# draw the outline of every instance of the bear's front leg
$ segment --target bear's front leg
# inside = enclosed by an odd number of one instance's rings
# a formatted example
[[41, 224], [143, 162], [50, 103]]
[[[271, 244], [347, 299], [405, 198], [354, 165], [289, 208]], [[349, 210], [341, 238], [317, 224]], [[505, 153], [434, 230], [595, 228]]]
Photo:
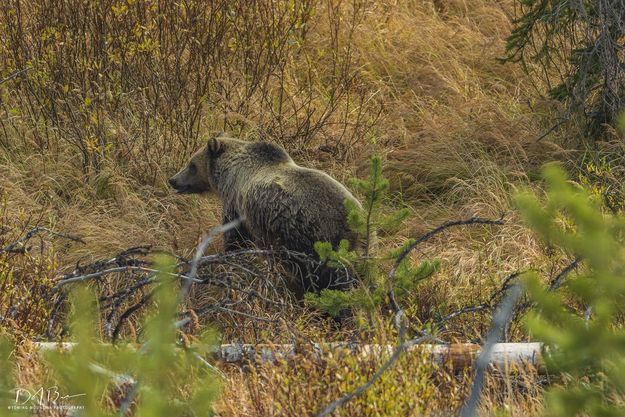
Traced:
[[[252, 246], [253, 242], [253, 238], [243, 223], [241, 222], [239, 225], [224, 232], [224, 251], [227, 252], [248, 248]], [[224, 219], [223, 223], [224, 225], [240, 217], [234, 214], [235, 215], [224, 215]]]

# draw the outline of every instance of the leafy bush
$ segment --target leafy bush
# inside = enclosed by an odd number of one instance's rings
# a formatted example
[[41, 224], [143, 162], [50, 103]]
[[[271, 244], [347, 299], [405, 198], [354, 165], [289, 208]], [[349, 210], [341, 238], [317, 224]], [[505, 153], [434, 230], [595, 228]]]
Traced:
[[599, 416], [620, 416], [625, 414], [625, 332], [623, 319], [625, 311], [625, 241], [625, 217], [621, 214], [603, 214], [601, 209], [585, 191], [568, 183], [565, 172], [553, 164], [543, 171], [548, 187], [546, 200], [542, 202], [529, 192], [517, 196], [517, 203], [527, 223], [551, 245], [582, 258], [585, 266], [582, 273], [567, 280], [565, 293], [548, 292], [535, 276], [527, 278], [527, 289], [538, 307], [526, 320], [530, 332], [544, 342], [549, 349], [546, 358], [548, 369], [563, 376], [562, 384], [549, 388], [546, 395], [546, 415], [567, 417], [576, 415]]
[[[369, 380], [387, 358], [387, 354], [354, 355], [347, 351], [338, 351], [320, 357], [311, 351], [276, 363], [262, 363], [253, 368], [237, 383], [249, 387], [250, 396], [241, 400], [249, 415], [290, 417], [316, 415], [322, 407]], [[443, 408], [449, 410], [457, 406], [460, 401], [458, 397], [450, 399], [448, 393], [439, 393], [438, 388], [451, 378], [451, 373], [442, 367], [438, 367], [430, 361], [427, 352], [414, 352], [404, 356], [361, 396], [357, 397], [335, 411], [332, 416], [336, 417], [359, 416], [372, 416], [403, 417], [412, 416], [437, 415], [432, 411]], [[241, 416], [246, 414], [234, 411], [232, 415]]]
[[[50, 294], [54, 284], [53, 277], [58, 267], [56, 255], [49, 245], [41, 241], [36, 245], [21, 235], [25, 226], [13, 216], [8, 214], [6, 201], [0, 201], [0, 333], [6, 331], [12, 334], [16, 339], [25, 339], [39, 336], [45, 333], [52, 307]], [[4, 197], [0, 193], [0, 199]]]
[[[25, 2], [10, 0], [0, 5], [0, 79], [19, 73], [13, 81], [16, 87], [7, 97], [15, 115], [38, 127], [45, 127], [45, 137], [36, 138], [41, 152], [59, 144], [71, 146], [80, 156], [84, 171], [100, 170], [107, 157], [122, 161], [136, 169], [133, 174], [142, 175], [173, 155], [183, 158], [198, 146], [201, 132], [208, 130], [226, 130], [236, 134], [243, 130], [299, 145], [308, 143], [343, 108], [348, 109], [359, 100], [350, 42], [354, 28], [363, 17], [363, 7], [358, 3], [348, 13], [343, 6], [328, 6], [316, 0], [274, 1], [227, 0], [179, 3], [160, 0], [85, 0]], [[329, 36], [308, 41], [308, 33], [313, 25], [322, 25]], [[326, 75], [314, 81], [310, 77], [318, 72]], [[354, 120], [356, 129], [362, 126], [362, 120]]]

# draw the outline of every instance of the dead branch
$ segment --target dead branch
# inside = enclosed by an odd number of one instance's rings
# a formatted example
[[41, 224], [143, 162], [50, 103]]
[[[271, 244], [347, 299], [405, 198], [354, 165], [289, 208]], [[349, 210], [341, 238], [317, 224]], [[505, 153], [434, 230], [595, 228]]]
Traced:
[[[113, 302], [110, 306], [110, 312], [107, 316], [105, 324], [105, 330], [110, 338], [113, 339], [113, 321], [123, 303], [140, 288], [154, 282], [154, 276], [149, 277], [141, 280], [131, 287], [118, 292], [112, 296], [108, 297], [101, 297], [99, 301], [102, 302], [104, 298], [113, 300]], [[107, 305], [100, 307], [103, 308], [107, 308]]]
[[140, 266], [150, 266], [149, 262], [138, 257], [145, 257], [152, 253], [151, 246], [147, 245], [148, 246], [138, 246], [129, 248], [123, 251], [111, 258], [98, 260], [86, 265], [82, 265], [79, 260], [72, 272], [59, 278], [60, 281], [92, 272], [97, 272], [109, 268], [127, 266], [131, 266], [135, 267]]
[[0, 85], [9, 81], [12, 79], [17, 77], [23, 74], [32, 69], [31, 65], [24, 68], [16, 71], [12, 73], [6, 77], [0, 80]]
[[[130, 287], [122, 289], [123, 290], [118, 291], [111, 295], [101, 297], [97, 300], [101, 303], [109, 301], [113, 301], [117, 302], [120, 298], [125, 297], [132, 293], [136, 290], [146, 285], [150, 284], [154, 282], [154, 277], [155, 276], [151, 275], [146, 278], [137, 282], [137, 283]], [[101, 306], [103, 307], [108, 306], [105, 304]]]
[[[106, 275], [117, 273], [126, 272], [136, 271], [154, 273], [158, 272], [157, 270], [140, 266], [136, 266], [126, 265], [127, 266], [122, 266], [108, 269], [84, 275], [76, 276], [67, 276], [61, 277], [59, 281], [52, 289], [57, 290], [66, 285], [71, 283], [84, 282], [93, 279], [99, 279]], [[179, 274], [172, 274], [177, 276]]]
[[46, 233], [54, 236], [63, 238], [67, 239], [84, 244], [87, 244], [82, 238], [75, 236], [67, 234], [54, 231], [41, 226], [37, 226], [29, 231], [23, 236], [16, 241], [0, 249], [0, 254], [5, 253], [25, 253], [27, 249], [24, 245], [26, 242], [35, 236], [42, 233]]
[[553, 291], [558, 288], [559, 288], [561, 284], [564, 279], [572, 270], [576, 269], [581, 261], [581, 257], [577, 257], [571, 262], [556, 275], [550, 282], [548, 289], [549, 292]]
[[[153, 268], [142, 258], [151, 253], [149, 246], [127, 250], [114, 257], [97, 261], [88, 265], [79, 265], [70, 273], [59, 277], [54, 289], [57, 293], [70, 284], [94, 280], [103, 284], [106, 276], [123, 274], [128, 275], [127, 282], [133, 282], [130, 286], [117, 290], [111, 294], [105, 294], [99, 297], [100, 307], [105, 314], [104, 324], [106, 334], [113, 339], [117, 339], [124, 323], [131, 316], [150, 302], [150, 298], [137, 294], [147, 286], [153, 285], [158, 271]], [[177, 266], [179, 272], [168, 272], [171, 279], [179, 280], [183, 283], [187, 282], [195, 285], [213, 287], [229, 290], [239, 294], [245, 299], [259, 299], [263, 304], [282, 308], [286, 306], [283, 300], [268, 295], [251, 286], [255, 280], [267, 280], [266, 273], [260, 274], [242, 264], [247, 256], [254, 258], [286, 253], [284, 250], [242, 250], [235, 253], [208, 255], [196, 257], [196, 271], [192, 280], [193, 267], [190, 273], [179, 271], [191, 267], [191, 261], [181, 260]], [[238, 308], [231, 304], [227, 305], [220, 302], [211, 302], [207, 305], [199, 308], [199, 316], [215, 313], [225, 314], [231, 317], [238, 316], [245, 317], [254, 321], [277, 324], [275, 320], [267, 319], [247, 311], [248, 307], [237, 301]], [[65, 299], [64, 294], [55, 305], [48, 326], [48, 336], [50, 337], [61, 306]], [[227, 269], [214, 274], [206, 267], [221, 265]], [[290, 252], [291, 256], [304, 258], [304, 254]], [[132, 305], [124, 307], [129, 301], [135, 300]], [[229, 267], [236, 268], [236, 272]], [[279, 290], [274, 289], [277, 295]], [[234, 262], [235, 256], [239, 258]]]
[[120, 316], [117, 324], [113, 330], [111, 338], [114, 343], [118, 338], [121, 328], [124, 323], [124, 321], [128, 318], [135, 312], [144, 306], [152, 297], [154, 293], [155, 289], [153, 289], [150, 291], [140, 299], [140, 301], [131, 306], [125, 311]]
[[438, 227], [423, 235], [405, 249], [398, 257], [393, 268], [389, 273], [389, 277], [394, 276], [397, 268], [406, 257], [420, 244], [430, 239], [436, 235], [449, 228], [457, 226], [466, 225], [482, 224], [483, 225], [504, 225], [503, 218], [497, 220], [493, 220], [477, 217], [473, 217], [465, 220], [450, 221]]
[[[176, 271], [165, 273], [172, 279], [182, 282], [178, 301], [183, 302], [193, 285], [215, 287], [232, 291], [239, 294], [242, 298], [213, 301], [192, 311], [197, 318], [214, 312], [232, 317], [238, 316], [258, 322], [277, 324], [277, 321], [254, 314], [244, 303], [245, 299], [256, 298], [266, 305], [281, 307], [287, 306], [281, 299], [277, 300], [249, 286], [256, 280], [266, 279], [266, 274], [260, 274], [242, 264], [246, 256], [256, 257], [282, 255], [287, 252], [293, 258], [315, 260], [304, 254], [283, 250], [243, 250], [232, 253], [218, 254], [204, 256], [203, 252], [212, 239], [227, 230], [238, 225], [237, 221], [212, 229], [197, 247], [194, 258], [190, 261], [179, 258]], [[147, 294], [141, 294], [146, 286], [151, 286], [156, 283], [156, 275], [162, 272], [155, 269], [143, 258], [152, 253], [150, 247], [142, 246], [126, 250], [111, 258], [96, 261], [86, 265], [77, 264], [72, 272], [58, 278], [54, 290], [58, 293], [68, 285], [81, 282], [94, 281], [106, 284], [105, 277], [111, 275], [126, 275], [125, 280], [133, 283], [127, 287], [115, 290], [112, 294], [105, 294], [99, 297], [100, 308], [105, 315], [104, 325], [107, 336], [114, 341], [118, 339], [123, 326], [131, 316], [151, 302], [153, 292], [159, 287], [151, 287]], [[48, 336], [52, 335], [56, 319], [66, 298], [64, 290], [56, 300], [48, 325]], [[211, 265], [226, 268], [216, 274], [210, 269]], [[190, 312], [181, 313], [182, 316], [189, 316]]]
[[[569, 273], [576, 269], [581, 261], [581, 257], [576, 257], [555, 276], [551, 279], [547, 288], [547, 291], [550, 292], [557, 290], [561, 285], [564, 280]], [[513, 321], [521, 314], [531, 307], [534, 304], [530, 301], [526, 301], [517, 306], [513, 314], [512, 321]]]
[[[198, 266], [202, 266], [213, 263], [224, 263], [226, 260], [234, 258], [236, 259], [246, 255], [257, 256], [272, 257], [283, 256], [300, 261], [306, 261], [317, 264], [319, 263], [309, 255], [304, 253], [291, 250], [285, 248], [271, 249], [266, 249], [250, 248], [240, 250], [203, 256], [198, 260]], [[189, 264], [191, 262], [187, 261], [180, 264], [180, 266]]]
[[229, 308], [225, 306], [216, 304], [206, 308], [198, 311], [196, 314], [199, 318], [211, 311], [221, 311], [226, 312], [230, 314], [237, 315], [250, 319], [263, 322], [275, 324], [279, 322], [276, 320], [269, 319], [262, 317], [239, 311]]
[[[153, 274], [164, 272], [155, 269], [139, 266], [126, 265], [124, 266], [108, 269], [101, 271], [79, 276], [70, 276], [62, 277], [58, 283], [52, 288], [57, 290], [63, 286], [70, 283], [82, 282], [93, 279], [99, 279], [105, 275], [124, 272], [138, 271]], [[196, 278], [192, 278], [183, 274], [172, 273], [163, 273], [165, 274], [172, 277], [179, 278], [185, 282], [193, 282], [202, 283], [203, 280]]]
[[[275, 287], [264, 268], [273, 265], [273, 257], [286, 258], [309, 264], [313, 272], [320, 262], [306, 254], [281, 248], [277, 249], [264, 249], [248, 248], [233, 252], [203, 255], [205, 248], [212, 239], [227, 228], [236, 227], [236, 222], [213, 229], [200, 243], [192, 260], [179, 259], [177, 270], [168, 273], [172, 279], [181, 281], [181, 302], [194, 286], [206, 287], [201, 293], [210, 294], [211, 288], [220, 288], [219, 294], [227, 289], [234, 298], [229, 300], [215, 299], [211, 296], [192, 310], [200, 317], [210, 314], [221, 314], [228, 318], [225, 323], [232, 321], [232, 328], [236, 329], [234, 317], [238, 316], [257, 322], [278, 324], [276, 320], [258, 315], [256, 310], [257, 303], [244, 301], [255, 299], [261, 302], [264, 309], [270, 307], [285, 308], [283, 291]], [[135, 313], [150, 303], [150, 296], [145, 294], [145, 288], [154, 284], [157, 272], [145, 258], [152, 252], [148, 245], [128, 249], [111, 258], [96, 261], [86, 265], [77, 264], [72, 272], [58, 278], [54, 289], [57, 293], [69, 284], [90, 281], [101, 283], [111, 282], [103, 279], [110, 275], [122, 276], [130, 284], [124, 288], [114, 290], [113, 294], [102, 294], [99, 299], [104, 318], [105, 333], [114, 341], [118, 338], [124, 323]], [[420, 243], [450, 227], [471, 224], [502, 224], [501, 220], [475, 218], [446, 223], [419, 238], [403, 255], [404, 257]], [[56, 302], [48, 324], [48, 336], [50, 337], [66, 297], [62, 296]], [[391, 285], [388, 292], [388, 298], [396, 315], [402, 309], [397, 305]], [[258, 264], [258, 257], [269, 259], [267, 264]], [[417, 334], [437, 340], [425, 332], [418, 331]], [[389, 283], [393, 282], [396, 267], [389, 276]], [[263, 283], [261, 292], [258, 288], [258, 283]], [[219, 320], [224, 323], [223, 317]]]
[[194, 257], [191, 263], [191, 269], [189, 279], [185, 281], [180, 291], [179, 298], [179, 302], [183, 301], [188, 294], [193, 282], [196, 278], [200, 261], [203, 254], [211, 241], [217, 236], [237, 227], [245, 218], [238, 218], [228, 223], [214, 228], [205, 236], [197, 247]]
[[67, 298], [67, 294], [63, 293], [58, 296], [51, 311], [47, 326], [46, 334], [46, 338], [51, 339], [53, 338], [54, 325], [57, 317], [60, 312], [62, 306]]
[[[232, 283], [225, 282], [219, 279], [213, 277], [209, 279], [211, 280], [211, 284], [225, 289], [232, 289], [243, 294], [247, 295], [252, 296], [266, 303], [273, 304], [278, 307], [286, 307], [286, 304], [283, 302], [274, 300], [266, 297], [259, 293], [257, 290], [244, 288], [236, 284]], [[202, 281], [203, 284], [206, 281]]]
[[[232, 343], [211, 346], [207, 346], [207, 351], [212, 352], [216, 360], [230, 364], [244, 364], [261, 362], [272, 363], [282, 360], [291, 359], [307, 351], [301, 349], [302, 345], [294, 344], [249, 344]], [[414, 342], [408, 341], [404, 343], [403, 353], [426, 353], [433, 363], [441, 365], [449, 364], [455, 370], [460, 370], [474, 365], [477, 358], [481, 351], [481, 345], [472, 343], [436, 344], [419, 343], [416, 339]], [[543, 371], [542, 343], [536, 342], [522, 342], [518, 343], [495, 343], [492, 347], [489, 357], [489, 365], [496, 369], [506, 369], [512, 365], [531, 366]], [[392, 345], [366, 344], [360, 344], [352, 342], [341, 342], [319, 343], [314, 342], [312, 346], [314, 354], [321, 358], [325, 355], [341, 352], [358, 357], [386, 354], [392, 355], [397, 347]], [[34, 342], [34, 346], [40, 351], [59, 350], [72, 350], [77, 343], [67, 342]], [[189, 322], [182, 319], [175, 327], [180, 328]]]
[[[218, 235], [235, 227], [241, 222], [238, 218], [237, 220], [215, 228], [210, 231], [202, 240], [197, 247], [192, 263], [190, 276], [185, 279], [178, 295], [177, 300], [178, 304], [182, 303], [187, 296], [194, 280], [196, 280], [198, 264], [200, 258], [210, 242]], [[138, 303], [131, 307], [123, 313], [117, 325], [113, 331], [112, 339], [116, 341], [124, 319], [128, 317], [135, 311], [142, 307], [147, 301], [151, 299], [154, 293], [159, 288], [156, 287], [143, 297]], [[125, 415], [138, 391], [140, 381], [136, 381], [132, 384], [131, 388], [123, 400], [120, 409], [121, 415]], [[140, 350], [145, 350], [149, 342], [145, 342], [142, 346]], [[210, 364], [209, 368], [214, 369]]]
[[519, 284], [515, 284], [510, 289], [507, 295], [502, 302], [497, 312], [494, 314], [491, 327], [486, 341], [475, 364], [475, 375], [469, 398], [460, 413], [461, 417], [474, 417], [480, 397], [483, 389], [486, 370], [490, 362], [490, 356], [494, 346], [501, 338], [509, 322], [513, 315], [516, 302], [521, 293], [521, 288]]

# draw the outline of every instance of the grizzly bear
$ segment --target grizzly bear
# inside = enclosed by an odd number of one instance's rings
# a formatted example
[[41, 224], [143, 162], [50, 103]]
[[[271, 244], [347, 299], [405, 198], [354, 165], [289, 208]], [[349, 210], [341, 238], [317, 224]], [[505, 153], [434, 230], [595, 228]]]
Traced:
[[262, 249], [282, 249], [282, 258], [297, 278], [294, 288], [299, 297], [304, 292], [312, 291], [317, 292], [324, 288], [347, 288], [355, 276], [345, 268], [339, 271], [320, 264], [314, 249], [315, 241], [329, 242], [336, 248], [342, 239], [347, 239], [352, 249], [357, 243], [357, 236], [348, 227], [345, 200], [352, 200], [358, 207], [362, 206], [343, 185], [328, 175], [318, 170], [302, 167], [296, 164], [282, 147], [268, 142], [250, 142], [228, 137], [219, 136], [210, 138], [207, 145], [194, 154], [186, 167], [169, 179], [169, 183], [179, 194], [212, 192], [219, 196], [223, 204], [223, 224], [241, 218], [239, 226], [224, 233], [224, 246], [226, 251], [240, 249], [252, 244]]

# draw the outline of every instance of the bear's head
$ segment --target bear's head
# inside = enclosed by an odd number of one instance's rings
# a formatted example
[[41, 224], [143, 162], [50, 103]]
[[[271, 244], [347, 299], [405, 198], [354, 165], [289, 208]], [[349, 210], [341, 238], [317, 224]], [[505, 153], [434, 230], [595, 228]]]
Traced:
[[277, 164], [293, 162], [287, 152], [281, 147], [275, 144], [262, 141], [258, 142], [249, 142], [220, 135], [210, 138], [207, 145], [194, 154], [185, 168], [169, 179], [169, 185], [179, 193], [185, 194], [190, 193], [218, 192], [218, 183], [224, 184], [225, 177], [231, 178], [245, 179], [260, 167], [272, 166]]
[[211, 174], [217, 159], [224, 151], [226, 147], [226, 138], [212, 137], [208, 140], [208, 144], [194, 154], [186, 167], [181, 170], [168, 180], [171, 187], [175, 189], [177, 193], [185, 194], [192, 193], [216, 192], [215, 185]]

